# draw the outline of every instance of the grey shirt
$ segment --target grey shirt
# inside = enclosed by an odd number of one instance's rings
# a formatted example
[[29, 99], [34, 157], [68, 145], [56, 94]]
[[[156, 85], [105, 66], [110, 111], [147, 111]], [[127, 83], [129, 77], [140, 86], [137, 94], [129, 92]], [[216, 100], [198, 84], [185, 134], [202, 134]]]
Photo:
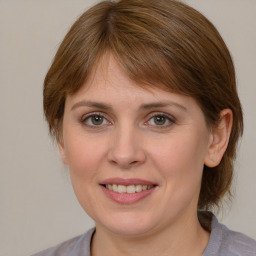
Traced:
[[[212, 223], [212, 228], [209, 242], [205, 251], [202, 256], [256, 256], [256, 241], [250, 238], [243, 234], [229, 230], [227, 227], [219, 223], [215, 216], [213, 216]], [[69, 240], [58, 245], [54, 247], [31, 256], [90, 256], [90, 243], [95, 229], [91, 229], [82, 235]]]

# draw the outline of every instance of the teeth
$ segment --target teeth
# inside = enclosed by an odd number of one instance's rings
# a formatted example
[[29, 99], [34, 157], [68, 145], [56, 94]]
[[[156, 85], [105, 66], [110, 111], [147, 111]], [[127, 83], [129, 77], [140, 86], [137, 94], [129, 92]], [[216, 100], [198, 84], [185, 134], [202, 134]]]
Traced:
[[127, 191], [126, 190], [126, 186], [122, 185], [118, 185], [117, 190], [117, 192], [122, 193], [126, 193]]
[[136, 185], [135, 191], [137, 192], [141, 192], [142, 190], [142, 185]]
[[107, 184], [106, 187], [108, 189], [115, 192], [122, 193], [131, 193], [129, 194], [136, 193], [141, 192], [141, 191], [150, 189], [154, 186], [152, 185], [129, 185], [127, 186], [123, 185], [111, 184]]
[[106, 186], [109, 190], [113, 190], [112, 185], [111, 184], [107, 184], [107, 186]]

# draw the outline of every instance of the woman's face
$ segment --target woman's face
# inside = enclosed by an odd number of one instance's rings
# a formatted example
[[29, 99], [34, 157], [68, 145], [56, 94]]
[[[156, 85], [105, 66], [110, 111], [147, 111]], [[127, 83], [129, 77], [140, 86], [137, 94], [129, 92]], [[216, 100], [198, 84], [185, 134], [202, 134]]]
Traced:
[[197, 206], [204, 163], [208, 153], [212, 138], [211, 132], [207, 127], [202, 111], [194, 99], [190, 97], [168, 92], [155, 88], [146, 91], [128, 78], [112, 56], [102, 58], [93, 76], [76, 94], [67, 97], [63, 122], [63, 140], [59, 144], [60, 150], [63, 160], [70, 168], [70, 173], [73, 187], [80, 204], [89, 215], [95, 220], [97, 228], [103, 228], [118, 234], [137, 236], [148, 234], [182, 222], [188, 218], [196, 219]]

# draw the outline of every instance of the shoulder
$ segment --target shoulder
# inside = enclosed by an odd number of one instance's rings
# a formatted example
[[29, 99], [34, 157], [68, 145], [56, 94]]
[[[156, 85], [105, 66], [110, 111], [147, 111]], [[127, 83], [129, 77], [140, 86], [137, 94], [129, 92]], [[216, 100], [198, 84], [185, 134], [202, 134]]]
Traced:
[[256, 256], [256, 241], [249, 237], [239, 232], [236, 232], [229, 229], [224, 225], [219, 223], [215, 216], [213, 216], [212, 225], [212, 229], [209, 243], [203, 256], [219, 255], [218, 256], [226, 255], [224, 256]]
[[230, 230], [224, 226], [223, 239], [223, 246], [227, 246], [228, 247], [229, 255], [236, 256], [252, 256], [252, 255], [256, 256], [256, 241], [249, 237], [239, 232], [237, 232]]
[[89, 230], [84, 234], [80, 236], [75, 237], [64, 242], [54, 247], [45, 250], [41, 252], [37, 253], [31, 256], [79, 256], [81, 255], [86, 256], [90, 256], [90, 244], [92, 236], [95, 230], [94, 228]]

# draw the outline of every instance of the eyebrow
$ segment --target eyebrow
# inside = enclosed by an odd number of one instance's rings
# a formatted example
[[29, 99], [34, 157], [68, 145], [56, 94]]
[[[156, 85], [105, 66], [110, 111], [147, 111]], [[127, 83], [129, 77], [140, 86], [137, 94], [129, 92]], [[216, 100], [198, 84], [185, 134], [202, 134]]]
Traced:
[[85, 106], [86, 107], [94, 107], [105, 110], [109, 110], [113, 108], [108, 104], [98, 102], [88, 101], [82, 101], [75, 103], [71, 108], [71, 110], [73, 110], [77, 108]]
[[186, 111], [187, 111], [186, 107], [182, 105], [175, 102], [171, 102], [167, 101], [169, 102], [162, 102], [150, 103], [141, 105], [141, 107], [139, 108], [144, 109], [158, 108], [163, 107], [174, 106]]
[[[87, 101], [82, 100], [74, 104], [71, 108], [71, 110], [73, 110], [77, 108], [85, 106], [86, 107], [93, 107], [104, 110], [112, 110], [112, 108], [110, 104], [102, 103], [101, 102]], [[168, 102], [156, 102], [144, 104], [141, 105], [139, 109], [149, 109], [173, 106], [181, 109], [185, 111], [187, 111], [187, 108], [184, 106], [175, 102], [170, 101], [172, 102], [166, 101]]]

